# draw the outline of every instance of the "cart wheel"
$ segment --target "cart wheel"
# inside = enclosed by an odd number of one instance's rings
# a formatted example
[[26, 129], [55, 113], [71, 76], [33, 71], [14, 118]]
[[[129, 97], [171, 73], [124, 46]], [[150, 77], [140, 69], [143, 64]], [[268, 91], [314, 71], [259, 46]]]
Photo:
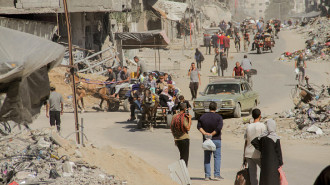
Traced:
[[124, 100], [123, 105], [124, 111], [129, 112], [130, 110], [130, 104], [128, 98]]
[[119, 109], [120, 103], [116, 101], [117, 102], [110, 103], [109, 106], [109, 111], [113, 111], [112, 112], [120, 110]]
[[173, 115], [171, 114], [169, 114], [167, 115], [166, 116], [167, 128], [170, 128], [172, 120]]

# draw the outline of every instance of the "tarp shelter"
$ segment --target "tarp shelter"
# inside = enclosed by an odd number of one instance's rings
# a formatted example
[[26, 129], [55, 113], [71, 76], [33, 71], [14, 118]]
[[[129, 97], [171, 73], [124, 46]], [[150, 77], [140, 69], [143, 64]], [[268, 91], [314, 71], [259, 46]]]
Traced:
[[154, 31], [138, 32], [129, 32], [115, 33], [115, 39], [117, 40], [121, 40], [122, 49], [129, 49], [148, 48], [163, 48], [167, 47], [170, 42], [170, 41], [166, 35], [165, 31], [159, 30], [152, 30]]
[[0, 93], [6, 93], [6, 96], [2, 104], [0, 102], [0, 121], [6, 121], [11, 120], [23, 124], [31, 123], [33, 119], [39, 112], [42, 105], [48, 97], [50, 88], [49, 85], [48, 71], [60, 63], [64, 55], [65, 49], [64, 47], [60, 45], [39, 37], [26, 33], [21, 32], [0, 26]]

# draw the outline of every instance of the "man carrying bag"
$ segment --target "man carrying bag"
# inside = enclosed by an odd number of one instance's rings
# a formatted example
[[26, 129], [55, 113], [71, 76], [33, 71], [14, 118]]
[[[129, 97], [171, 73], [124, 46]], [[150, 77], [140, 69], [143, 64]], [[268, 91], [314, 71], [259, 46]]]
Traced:
[[222, 116], [216, 113], [217, 107], [217, 103], [213, 102], [211, 102], [209, 106], [210, 112], [206, 113], [202, 116], [201, 117], [198, 122], [197, 128], [203, 135], [203, 141], [205, 141], [207, 137], [212, 137], [212, 141], [215, 145], [216, 147], [215, 151], [209, 150], [204, 150], [204, 160], [205, 180], [207, 181], [211, 180], [211, 167], [210, 163], [212, 152], [214, 156], [214, 179], [212, 180], [220, 180], [224, 178], [220, 176], [221, 154], [221, 132], [223, 125], [223, 121]]

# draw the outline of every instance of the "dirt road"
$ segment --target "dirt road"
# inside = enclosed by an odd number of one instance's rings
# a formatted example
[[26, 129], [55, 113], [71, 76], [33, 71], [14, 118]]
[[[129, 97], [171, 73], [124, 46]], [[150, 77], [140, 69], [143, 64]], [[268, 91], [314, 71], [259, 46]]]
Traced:
[[[127, 112], [106, 113], [100, 112], [88, 112], [81, 115], [84, 119], [86, 134], [89, 140], [97, 146], [103, 146], [110, 145], [116, 148], [125, 148], [140, 157], [165, 174], [169, 174], [167, 166], [179, 158], [179, 153], [174, 144], [172, 136], [169, 130], [162, 127], [156, 128], [152, 131], [146, 130], [140, 130], [136, 128], [136, 124], [126, 122], [129, 116]], [[266, 114], [281, 112], [292, 107], [291, 101], [289, 97], [291, 87], [286, 85], [294, 84], [294, 70], [293, 63], [283, 63], [273, 60], [286, 50], [300, 49], [304, 47], [304, 42], [297, 34], [287, 31], [283, 31], [280, 36], [281, 40], [277, 41], [276, 47], [272, 53], [257, 55], [252, 53], [247, 56], [253, 61], [253, 65], [258, 71], [258, 75], [253, 78], [254, 84], [254, 90], [259, 91], [261, 103], [258, 107]], [[284, 164], [284, 169], [290, 184], [312, 184], [316, 177], [323, 168], [330, 163], [330, 146], [329, 148], [330, 139], [321, 142], [317, 140], [307, 141], [301, 141], [281, 139]], [[235, 119], [225, 119], [223, 132], [222, 147], [221, 174], [225, 179], [220, 182], [207, 182], [203, 181], [204, 176], [203, 167], [203, 152], [201, 147], [202, 141], [201, 135], [196, 128], [197, 121], [193, 121], [193, 125], [190, 134], [191, 139], [189, 165], [189, 171], [192, 178], [193, 184], [208, 185], [216, 184], [233, 185], [234, 178], [242, 163], [243, 135], [237, 137], [227, 130], [229, 124], [235, 124]], [[325, 83], [328, 77], [325, 73], [330, 67], [327, 63], [311, 64], [308, 63], [307, 74], [311, 76], [311, 82], [316, 83]], [[62, 135], [66, 136], [74, 130], [73, 113], [65, 113], [62, 119]], [[202, 86], [200, 90], [204, 89], [208, 81], [209, 70], [213, 62], [213, 55], [206, 55], [206, 59], [202, 67]], [[233, 47], [229, 55], [229, 67], [226, 74], [230, 75], [236, 61], [240, 61], [243, 57], [244, 52], [236, 54]], [[188, 77], [176, 80], [177, 84], [189, 99], [190, 95], [187, 83]], [[41, 116], [33, 123], [32, 128], [48, 127], [48, 122], [43, 112]], [[181, 73], [186, 73], [188, 69], [182, 69]], [[189, 66], [189, 62], [180, 65], [183, 66]]]

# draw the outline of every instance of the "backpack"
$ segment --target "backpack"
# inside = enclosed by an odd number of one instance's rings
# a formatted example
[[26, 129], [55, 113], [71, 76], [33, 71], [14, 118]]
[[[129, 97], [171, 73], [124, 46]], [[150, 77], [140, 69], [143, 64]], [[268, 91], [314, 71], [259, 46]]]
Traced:
[[200, 60], [201, 62], [205, 60], [204, 56], [200, 53]]

